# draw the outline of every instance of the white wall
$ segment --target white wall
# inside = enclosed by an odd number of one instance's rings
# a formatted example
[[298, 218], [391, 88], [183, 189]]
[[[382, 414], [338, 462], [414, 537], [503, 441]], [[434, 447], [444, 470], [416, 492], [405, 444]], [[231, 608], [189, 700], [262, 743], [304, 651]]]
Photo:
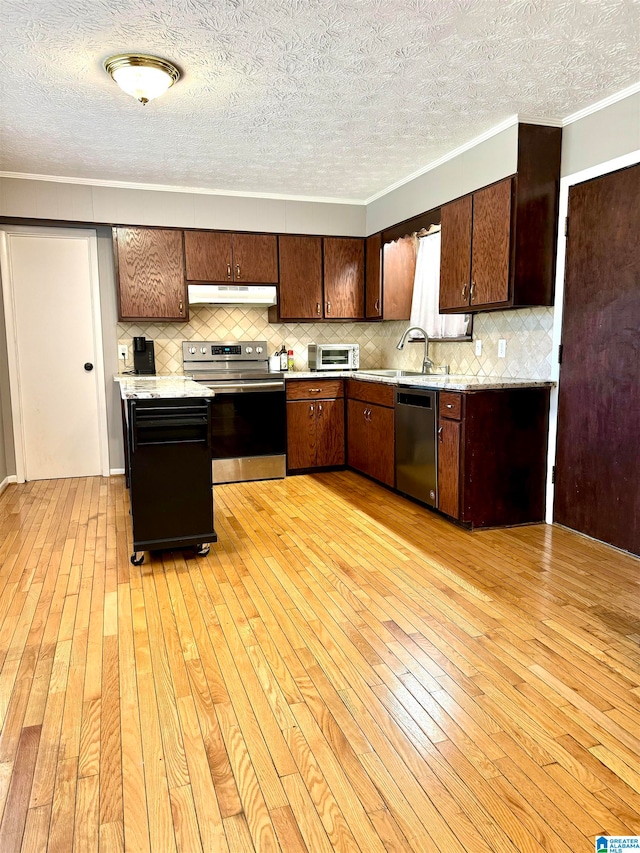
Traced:
[[563, 131], [561, 175], [565, 177], [640, 149], [640, 93], [636, 93], [603, 109], [589, 115], [566, 126]]
[[517, 123], [397, 188], [369, 204], [367, 208], [367, 234], [371, 234], [440, 205], [514, 173], [517, 169]]
[[248, 197], [97, 186], [49, 181], [0, 178], [0, 216], [36, 218], [79, 222], [134, 225], [163, 225], [167, 227], [302, 233], [348, 236], [365, 236], [366, 209], [363, 205]]

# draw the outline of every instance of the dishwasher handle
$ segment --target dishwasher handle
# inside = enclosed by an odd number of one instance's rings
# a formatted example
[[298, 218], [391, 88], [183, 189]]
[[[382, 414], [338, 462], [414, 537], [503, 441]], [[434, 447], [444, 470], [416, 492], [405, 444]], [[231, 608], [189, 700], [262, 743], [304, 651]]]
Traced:
[[410, 392], [403, 392], [397, 391], [397, 405], [410, 406], [420, 408], [435, 409], [436, 396], [436, 392], [424, 392], [420, 393]]

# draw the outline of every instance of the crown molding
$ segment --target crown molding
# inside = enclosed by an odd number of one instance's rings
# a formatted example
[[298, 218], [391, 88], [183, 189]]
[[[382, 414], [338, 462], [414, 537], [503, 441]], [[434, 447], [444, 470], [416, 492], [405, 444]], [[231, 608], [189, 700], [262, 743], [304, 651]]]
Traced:
[[563, 118], [538, 116], [523, 114], [514, 114], [492, 128], [369, 197], [365, 199], [357, 199], [322, 197], [212, 189], [199, 187], [177, 186], [63, 176], [59, 176], [0, 171], [0, 178], [32, 180], [109, 188], [210, 195], [226, 197], [359, 206], [366, 206], [421, 176], [435, 169], [516, 124], [521, 123], [561, 127], [567, 126], [626, 98], [640, 92], [640, 81], [608, 97]]
[[19, 179], [80, 185], [103, 188], [110, 188], [179, 193], [210, 195], [228, 197], [318, 203], [363, 206], [367, 203], [361, 199], [304, 196], [273, 193], [266, 193], [225, 190], [195, 187], [153, 184], [62, 176], [0, 171], [0, 178]]
[[558, 117], [547, 117], [524, 114], [518, 114], [518, 123], [543, 126], [562, 127], [564, 122], [562, 118]]
[[391, 192], [425, 174], [433, 170], [507, 129], [515, 125], [519, 122], [519, 116], [515, 114], [487, 131], [432, 162], [366, 199], [365, 204], [367, 205], [385, 196]]
[[567, 126], [626, 98], [640, 92], [640, 81], [620, 91], [587, 107], [573, 113], [563, 119], [562, 126]]

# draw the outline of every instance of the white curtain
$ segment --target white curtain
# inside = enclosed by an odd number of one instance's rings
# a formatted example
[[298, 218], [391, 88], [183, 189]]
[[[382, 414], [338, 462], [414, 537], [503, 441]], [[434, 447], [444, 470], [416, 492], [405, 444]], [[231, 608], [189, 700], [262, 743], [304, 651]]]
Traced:
[[[462, 337], [468, 333], [470, 315], [440, 315], [439, 310], [440, 250], [441, 242], [441, 235], [439, 230], [419, 238], [410, 321], [410, 325], [419, 326], [425, 330], [429, 338], [433, 340]], [[418, 333], [412, 333], [412, 338], [419, 337]]]

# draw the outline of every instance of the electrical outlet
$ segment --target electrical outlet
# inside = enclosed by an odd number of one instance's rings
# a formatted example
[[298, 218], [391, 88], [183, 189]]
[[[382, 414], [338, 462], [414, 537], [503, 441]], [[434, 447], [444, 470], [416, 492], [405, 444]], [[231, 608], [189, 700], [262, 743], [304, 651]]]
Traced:
[[498, 339], [498, 358], [506, 358], [506, 339]]
[[126, 361], [128, 357], [128, 345], [118, 345], [118, 358], [124, 361]]
[[482, 353], [482, 340], [478, 338], [475, 342], [475, 355], [479, 357]]

